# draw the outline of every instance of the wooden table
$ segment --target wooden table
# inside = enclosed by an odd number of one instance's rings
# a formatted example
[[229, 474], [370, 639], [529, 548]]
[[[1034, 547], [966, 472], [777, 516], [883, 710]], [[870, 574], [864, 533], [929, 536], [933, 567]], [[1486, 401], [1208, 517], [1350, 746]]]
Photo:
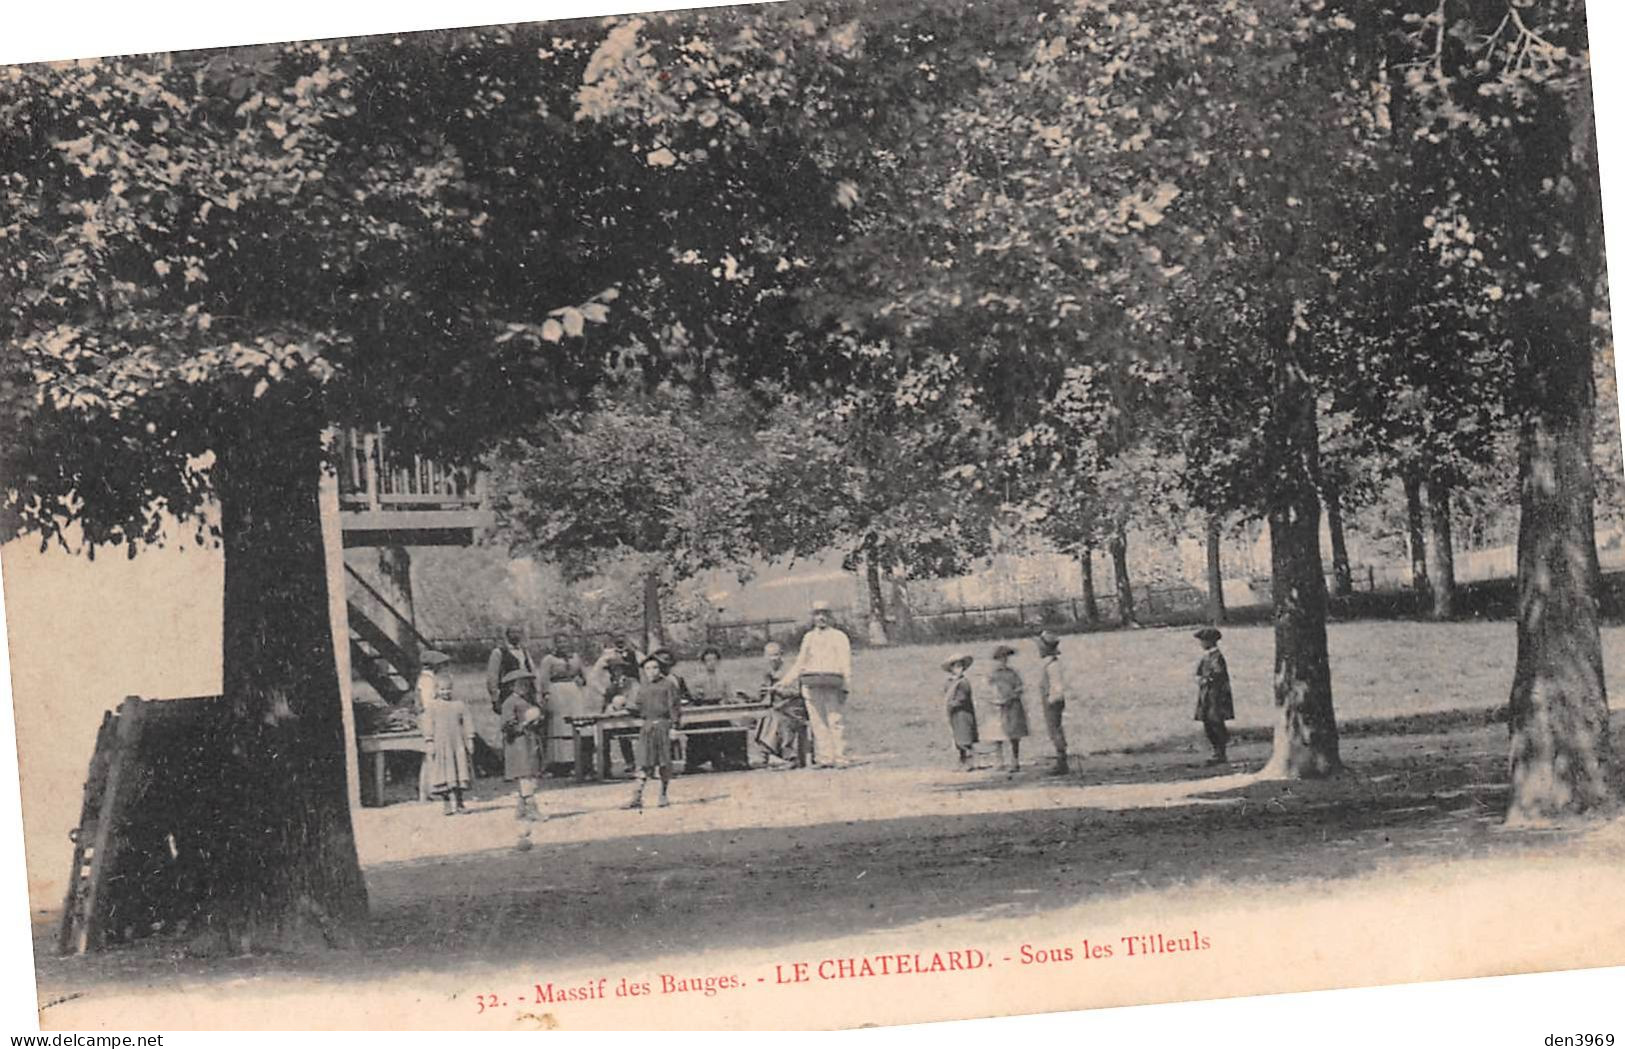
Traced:
[[[586, 744], [590, 737], [594, 749], [597, 775], [599, 779], [609, 779], [609, 745], [614, 739], [634, 734], [643, 726], [643, 718], [629, 712], [567, 717], [572, 728], [575, 757], [575, 775], [578, 780], [585, 780], [588, 764]], [[748, 737], [756, 725], [773, 707], [769, 703], [754, 702], [684, 707], [679, 731], [682, 736], [745, 732]]]
[[384, 804], [385, 790], [385, 753], [393, 751], [412, 751], [422, 755], [418, 780], [418, 801], [428, 800], [428, 786], [427, 782], [429, 745], [420, 731], [410, 731], [358, 736], [358, 747], [364, 761], [367, 755], [373, 756], [373, 780], [375, 788], [373, 804], [380, 807]]

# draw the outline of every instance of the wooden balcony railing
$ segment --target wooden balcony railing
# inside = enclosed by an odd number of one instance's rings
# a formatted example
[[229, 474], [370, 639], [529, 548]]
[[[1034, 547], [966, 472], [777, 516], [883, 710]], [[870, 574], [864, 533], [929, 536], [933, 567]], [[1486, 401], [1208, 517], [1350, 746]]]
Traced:
[[450, 466], [416, 455], [407, 457], [390, 455], [385, 432], [348, 430], [341, 435], [341, 454], [339, 474], [340, 502], [344, 510], [469, 510], [483, 507], [485, 500], [483, 473], [475, 468]]

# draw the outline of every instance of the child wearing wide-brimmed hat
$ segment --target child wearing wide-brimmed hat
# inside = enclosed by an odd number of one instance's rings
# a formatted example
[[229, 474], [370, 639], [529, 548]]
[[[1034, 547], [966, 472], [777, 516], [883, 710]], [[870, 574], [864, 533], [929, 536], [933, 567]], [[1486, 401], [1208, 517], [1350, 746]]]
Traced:
[[1232, 691], [1224, 657], [1217, 647], [1223, 632], [1210, 626], [1195, 631], [1193, 636], [1200, 642], [1204, 653], [1197, 667], [1198, 695], [1194, 719], [1201, 721], [1213, 752], [1206, 764], [1215, 765], [1227, 763], [1227, 747], [1229, 740], [1229, 732], [1225, 722], [1234, 718]]
[[1017, 651], [1007, 644], [999, 644], [991, 655], [996, 667], [989, 673], [989, 683], [994, 694], [994, 706], [1003, 742], [995, 739], [995, 750], [999, 769], [1005, 769], [1004, 742], [1008, 742], [1011, 756], [1009, 771], [1014, 772], [1020, 771], [1020, 741], [1029, 734], [1029, 730], [1023, 695], [1024, 685], [1021, 674], [1009, 665], [1009, 657]]
[[[517, 783], [516, 818], [527, 823], [539, 817], [533, 799], [544, 762], [542, 739], [545, 726], [542, 709], [535, 701], [535, 676], [532, 671], [522, 668], [507, 672], [501, 679], [503, 697], [500, 710], [502, 732], [504, 741], [504, 773], [506, 780]], [[520, 849], [528, 848], [528, 828], [523, 831]]]
[[958, 751], [961, 770], [969, 772], [974, 768], [974, 748], [979, 739], [972, 687], [964, 672], [974, 663], [974, 657], [966, 653], [957, 653], [941, 664], [948, 675], [944, 693], [949, 721], [955, 745]]

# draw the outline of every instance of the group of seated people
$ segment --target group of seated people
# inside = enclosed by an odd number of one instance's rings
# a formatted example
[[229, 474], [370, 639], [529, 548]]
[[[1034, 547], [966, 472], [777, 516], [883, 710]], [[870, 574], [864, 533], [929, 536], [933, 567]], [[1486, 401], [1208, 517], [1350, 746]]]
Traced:
[[[743, 703], [768, 702], [771, 708], [758, 722], [754, 736], [771, 764], [786, 767], [805, 763], [807, 716], [799, 688], [774, 687], [785, 666], [780, 645], [769, 642], [764, 651], [765, 666], [753, 689], [736, 688], [720, 671], [721, 651], [709, 645], [700, 653], [701, 669], [692, 678], [677, 672], [678, 659], [667, 647], [649, 653], [677, 686], [686, 726], [702, 724], [704, 708]], [[547, 730], [553, 762], [573, 753], [574, 733], [569, 719], [635, 710], [639, 670], [645, 658], [627, 638], [612, 638], [589, 667], [569, 653], [568, 638], [557, 638], [551, 652], [535, 662], [534, 672], [549, 724]], [[683, 772], [726, 771], [750, 768], [747, 729], [736, 732], [686, 734]], [[493, 706], [500, 706], [502, 695], [501, 679], [510, 672], [509, 664], [523, 668], [528, 660], [517, 631], [509, 631], [506, 650], [501, 646], [492, 652], [490, 681]], [[619, 750], [628, 771], [634, 766], [631, 739], [622, 738]]]

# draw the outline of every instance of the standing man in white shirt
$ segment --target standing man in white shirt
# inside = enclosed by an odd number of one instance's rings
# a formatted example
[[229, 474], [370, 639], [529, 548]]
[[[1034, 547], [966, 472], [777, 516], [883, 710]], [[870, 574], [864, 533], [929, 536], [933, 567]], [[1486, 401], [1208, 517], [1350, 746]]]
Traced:
[[844, 743], [844, 710], [852, 679], [851, 648], [848, 635], [833, 626], [833, 616], [827, 601], [816, 601], [812, 606], [813, 628], [804, 635], [795, 661], [774, 686], [780, 687], [799, 681], [806, 702], [813, 745], [813, 764], [837, 768], [846, 766]]

